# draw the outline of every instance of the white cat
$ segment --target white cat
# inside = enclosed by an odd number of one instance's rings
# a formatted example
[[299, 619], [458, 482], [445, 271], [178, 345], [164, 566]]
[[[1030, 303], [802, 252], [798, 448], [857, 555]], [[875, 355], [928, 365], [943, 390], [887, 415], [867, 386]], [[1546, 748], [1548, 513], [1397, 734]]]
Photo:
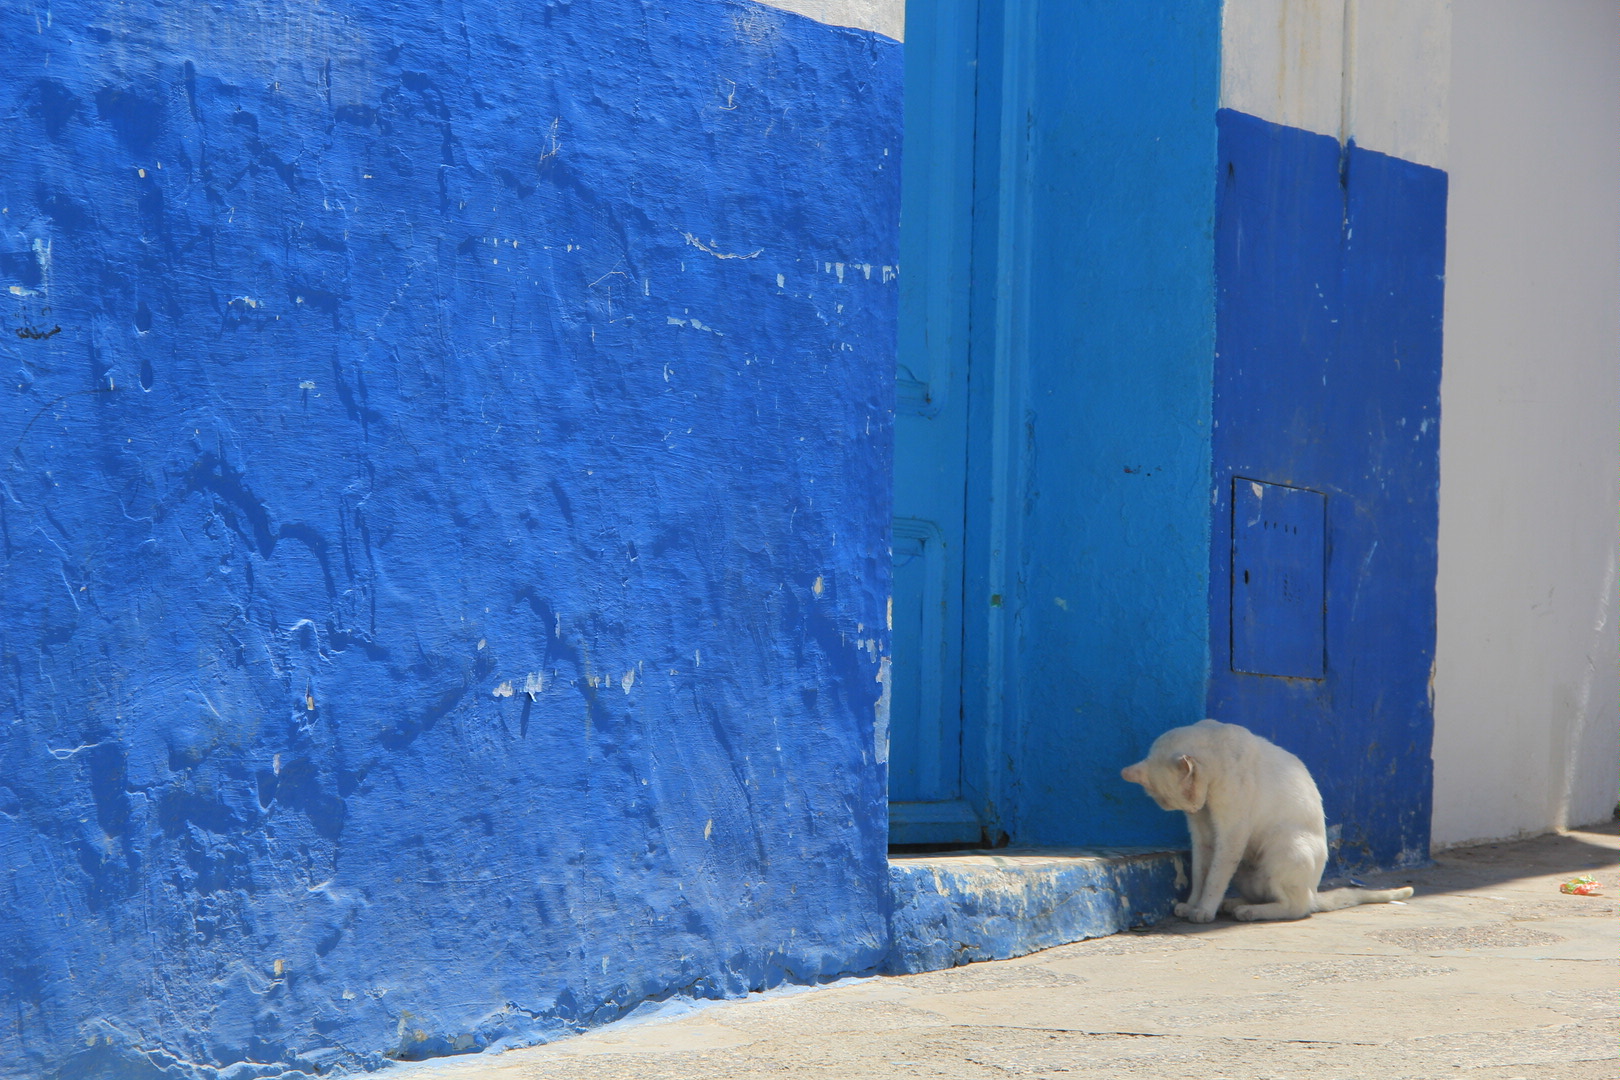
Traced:
[[[1315, 912], [1404, 899], [1414, 892], [1410, 887], [1386, 890], [1347, 889], [1316, 891], [1328, 856], [1321, 796], [1306, 767], [1296, 756], [1240, 726], [1206, 719], [1195, 725], [1173, 729], [1158, 737], [1146, 759], [1121, 770], [1124, 780], [1142, 785], [1162, 809], [1184, 811], [1191, 834], [1192, 878], [1188, 899], [1175, 906], [1175, 914], [1196, 923], [1210, 923], [1218, 910], [1245, 921], [1301, 919]], [[1234, 883], [1242, 898], [1224, 899], [1229, 885]]]

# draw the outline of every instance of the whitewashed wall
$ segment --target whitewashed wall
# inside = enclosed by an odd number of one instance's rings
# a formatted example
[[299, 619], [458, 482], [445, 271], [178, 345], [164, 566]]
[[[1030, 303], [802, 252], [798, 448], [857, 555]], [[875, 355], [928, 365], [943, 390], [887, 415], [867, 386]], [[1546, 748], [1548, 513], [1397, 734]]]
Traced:
[[[759, 0], [767, 5], [790, 11], [829, 25], [846, 26], [876, 32], [896, 40], [903, 40], [904, 33], [906, 0]], [[925, 3], [948, 2], [952, 0], [920, 0]]]
[[1620, 4], [1590, 0], [1458, 0], [1452, 17], [1447, 283], [1442, 411], [1441, 498], [1433, 840], [1438, 845], [1539, 832], [1607, 819], [1615, 807], [1620, 741], [1620, 641], [1616, 632], [1617, 503], [1620, 494]]
[[1357, 142], [1359, 146], [1425, 165], [1444, 168], [1449, 67], [1450, 0], [1227, 0], [1223, 8], [1222, 105], [1276, 123]]

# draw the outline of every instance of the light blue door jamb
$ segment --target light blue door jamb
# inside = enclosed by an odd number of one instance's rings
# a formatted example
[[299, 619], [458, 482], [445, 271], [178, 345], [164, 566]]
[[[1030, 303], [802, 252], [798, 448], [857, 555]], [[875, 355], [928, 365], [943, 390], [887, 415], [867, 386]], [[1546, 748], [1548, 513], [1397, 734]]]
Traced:
[[979, 814], [962, 796], [962, 594], [968, 418], [968, 382], [973, 179], [975, 0], [957, 0], [918, 10], [908, 33], [902, 204], [901, 317], [897, 370], [894, 540], [894, 670], [891, 705], [890, 788], [890, 843], [968, 843], [980, 840]]
[[1027, 126], [1016, 119], [1029, 108], [1027, 52], [1034, 32], [1034, 5], [1028, 0], [929, 0], [908, 10], [900, 339], [897, 385], [895, 492], [895, 663], [890, 752], [891, 843], [974, 843], [997, 839], [1002, 787], [1008, 775], [1005, 715], [1017, 715], [1017, 686], [1006, 677], [1018, 618], [1019, 482], [1025, 450], [1017, 434], [1023, 389], [1022, 343], [1029, 216], [1026, 203]]
[[974, 356], [986, 358], [984, 377], [975, 382], [970, 438], [968, 502], [966, 681], [971, 697], [965, 725], [978, 752], [968, 772], [970, 790], [981, 791], [989, 837], [1001, 842], [1014, 830], [1013, 817], [1026, 728], [1019, 657], [1026, 608], [1024, 510], [1031, 433], [1026, 423], [1030, 252], [1034, 241], [1030, 203], [1031, 141], [1035, 117], [1034, 50], [1039, 0], [981, 0], [979, 175], [985, 179], [976, 192], [975, 241]]

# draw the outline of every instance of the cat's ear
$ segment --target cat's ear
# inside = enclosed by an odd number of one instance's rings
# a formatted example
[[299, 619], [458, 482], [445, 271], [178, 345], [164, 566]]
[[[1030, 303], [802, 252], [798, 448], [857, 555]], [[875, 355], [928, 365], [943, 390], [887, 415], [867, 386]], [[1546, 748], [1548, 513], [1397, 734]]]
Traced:
[[1183, 753], [1176, 761], [1178, 786], [1187, 810], [1191, 812], [1197, 812], [1203, 808], [1207, 795], [1207, 780], [1195, 759]]
[[1145, 779], [1144, 762], [1139, 762], [1123, 768], [1121, 776], [1125, 781], [1145, 786]]

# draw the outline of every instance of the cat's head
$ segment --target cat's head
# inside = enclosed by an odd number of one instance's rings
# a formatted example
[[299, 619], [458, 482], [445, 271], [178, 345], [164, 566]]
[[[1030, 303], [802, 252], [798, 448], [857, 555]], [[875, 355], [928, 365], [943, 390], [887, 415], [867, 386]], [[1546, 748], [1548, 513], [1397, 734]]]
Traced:
[[1162, 809], [1194, 813], [1202, 809], [1207, 797], [1207, 778], [1196, 760], [1188, 754], [1161, 754], [1155, 746], [1155, 751], [1146, 758], [1123, 769], [1121, 775], [1124, 780], [1141, 785]]

